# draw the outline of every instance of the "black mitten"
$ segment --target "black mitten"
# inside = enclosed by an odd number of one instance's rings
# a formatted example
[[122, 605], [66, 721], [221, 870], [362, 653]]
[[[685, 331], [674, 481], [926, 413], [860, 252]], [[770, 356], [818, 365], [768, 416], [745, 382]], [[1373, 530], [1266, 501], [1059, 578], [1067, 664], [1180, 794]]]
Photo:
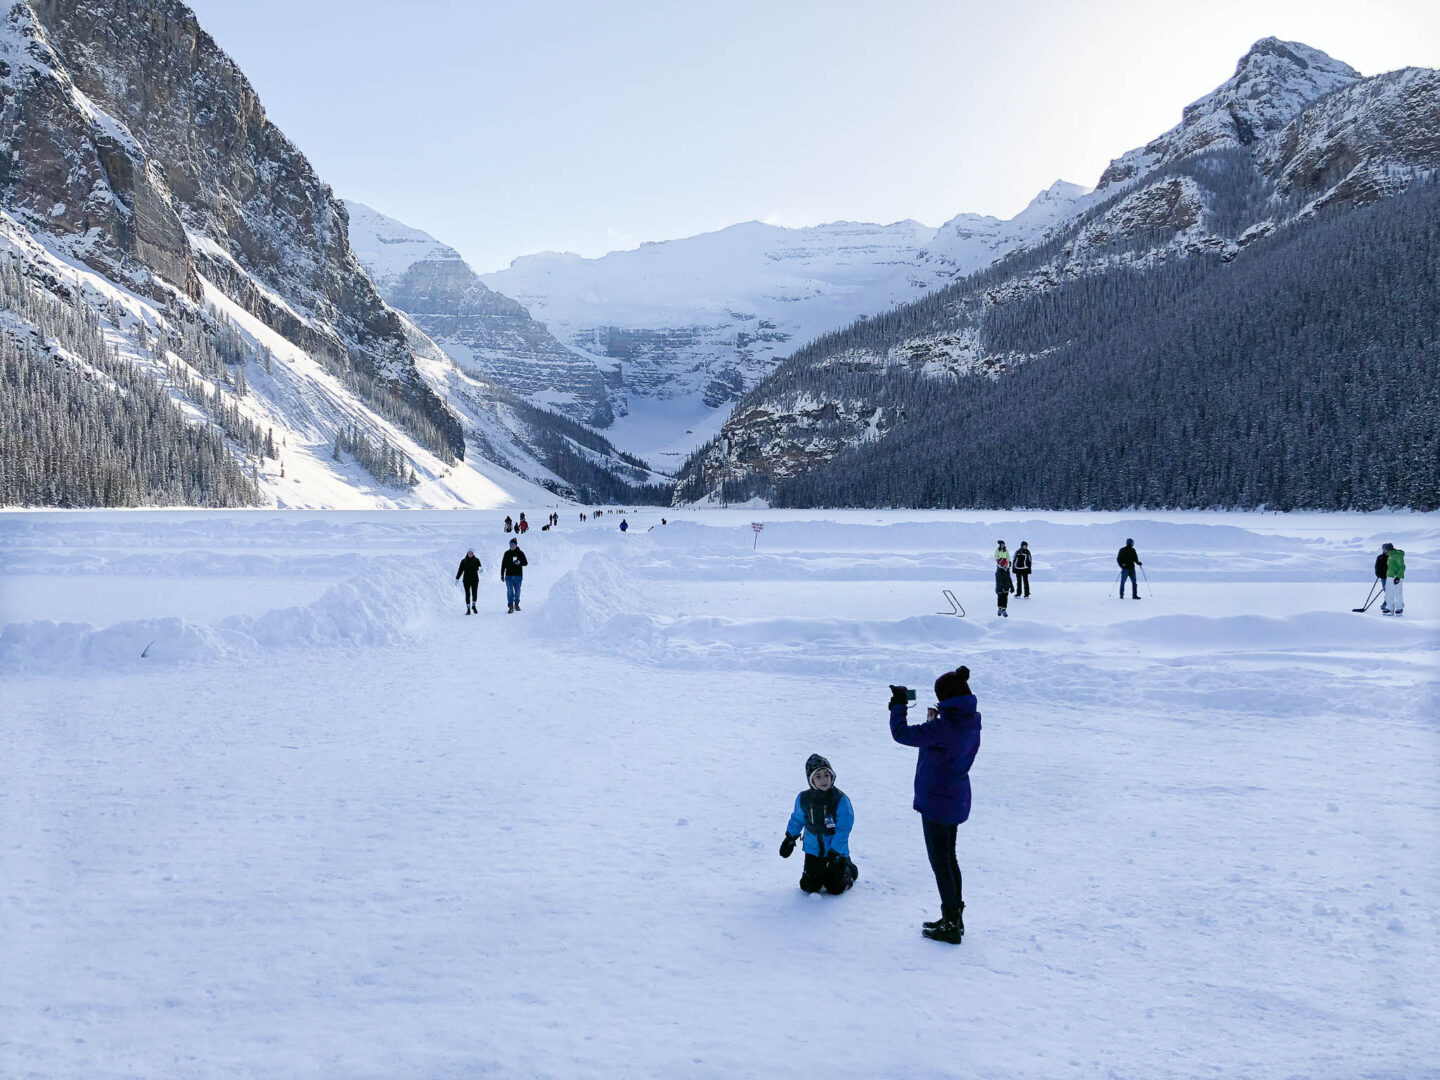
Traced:
[[779, 853], [782, 858], [789, 858], [795, 849], [797, 837], [787, 833], [779, 849]]
[[892, 692], [892, 696], [889, 703], [892, 708], [897, 705], [904, 706], [908, 704], [908, 688], [902, 685], [898, 686], [891, 683], [890, 688]]

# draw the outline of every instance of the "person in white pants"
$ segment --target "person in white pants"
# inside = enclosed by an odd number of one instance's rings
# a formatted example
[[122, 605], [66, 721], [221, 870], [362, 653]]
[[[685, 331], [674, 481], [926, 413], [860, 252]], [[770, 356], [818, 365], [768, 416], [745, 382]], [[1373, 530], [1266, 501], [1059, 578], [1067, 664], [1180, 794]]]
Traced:
[[1404, 610], [1403, 583], [1405, 574], [1404, 551], [1389, 543], [1384, 543], [1381, 549], [1387, 553], [1387, 565], [1385, 581], [1384, 615], [1402, 615]]

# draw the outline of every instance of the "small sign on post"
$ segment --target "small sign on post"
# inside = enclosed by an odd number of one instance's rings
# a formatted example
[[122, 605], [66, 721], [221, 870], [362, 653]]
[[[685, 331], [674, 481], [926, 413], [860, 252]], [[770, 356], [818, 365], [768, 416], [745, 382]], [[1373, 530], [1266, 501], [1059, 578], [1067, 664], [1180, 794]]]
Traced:
[[751, 522], [752, 528], [755, 535], [752, 545], [752, 550], [755, 550], [758, 545], [758, 536], [763, 530], [764, 525], [760, 522]]

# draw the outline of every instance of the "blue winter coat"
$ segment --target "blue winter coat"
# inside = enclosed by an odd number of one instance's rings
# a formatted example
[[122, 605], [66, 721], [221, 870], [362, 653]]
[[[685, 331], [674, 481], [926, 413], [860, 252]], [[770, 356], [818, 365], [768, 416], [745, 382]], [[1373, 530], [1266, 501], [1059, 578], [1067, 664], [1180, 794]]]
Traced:
[[890, 712], [890, 728], [895, 742], [919, 748], [914, 784], [914, 809], [928, 819], [944, 824], [958, 824], [967, 821], [971, 807], [971, 787], [968, 773], [980, 746], [981, 715], [976, 709], [975, 695], [962, 695], [940, 701], [937, 719], [913, 726], [907, 723], [907, 705], [893, 705]]
[[796, 798], [793, 811], [786, 829], [788, 835], [797, 836], [804, 832], [803, 849], [806, 854], [821, 856], [834, 851], [849, 857], [848, 839], [854, 823], [853, 808], [847, 794], [842, 796], [836, 809], [834, 832], [831, 836], [817, 836], [805, 828], [805, 815], [801, 803], [802, 791]]

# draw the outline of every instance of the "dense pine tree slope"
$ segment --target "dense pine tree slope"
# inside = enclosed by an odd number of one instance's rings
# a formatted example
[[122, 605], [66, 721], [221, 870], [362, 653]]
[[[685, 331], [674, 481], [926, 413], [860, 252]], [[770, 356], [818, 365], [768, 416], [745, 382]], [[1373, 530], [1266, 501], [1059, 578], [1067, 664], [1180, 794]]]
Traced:
[[[1404, 208], [1379, 205], [1440, 171], [1440, 72], [1412, 68], [1366, 79], [1307, 46], [1265, 39], [1240, 60], [1235, 77], [1187, 109], [1177, 128], [1112, 163], [1095, 191], [1047, 238], [946, 289], [810, 343], [738, 403], [721, 436], [695, 454], [684, 470], [678, 499], [772, 495], [784, 502], [941, 505], [1373, 506], [1375, 498], [1422, 506], [1433, 486], [1425, 477], [1360, 484], [1391, 453], [1390, 470], [1431, 467], [1414, 449], [1434, 437], [1433, 415], [1405, 413], [1406, 403], [1427, 398], [1436, 382], [1422, 311], [1400, 325], [1345, 303], [1351, 279], [1388, 282], [1398, 309], [1424, 295], [1412, 249], [1420, 239], [1371, 243], [1367, 229], [1387, 237], [1386, 212], [1424, 217], [1425, 192]], [[1193, 463], [1172, 440], [1182, 431], [1228, 431], [1250, 457], [1286, 463], [1278, 474]], [[1368, 386], [1395, 403], [1372, 438], [1393, 434], [1385, 450], [1347, 437], [1354, 417], [1370, 414], [1341, 397], [1319, 397], [1311, 379], [1324, 376]], [[1184, 351], [1194, 385], [1129, 375], [1107, 395], [1098, 391], [1127, 361]], [[1290, 337], [1232, 337], [1237, 304], [1263, 323], [1268, 302], [1294, 327]], [[1047, 426], [1018, 444], [1011, 437], [1050, 386], [1063, 386], [1072, 406], [1045, 413]], [[1254, 393], [1239, 393], [1226, 355], [1267, 374], [1268, 411], [1261, 418]], [[1117, 483], [1110, 448], [1121, 443], [1146, 467], [1147, 484]], [[1352, 226], [1355, 250], [1338, 250], [1330, 238], [1338, 220], [1375, 206]], [[1029, 462], [999, 462], [975, 441], [989, 435]], [[1381, 385], [1362, 373], [1377, 353], [1394, 366]], [[878, 461], [898, 470], [918, 469], [923, 457], [930, 473], [881, 477]], [[1327, 440], [1332, 444], [1323, 456], [1293, 450]], [[1108, 408], [1117, 398], [1127, 404], [1118, 418]], [[1269, 257], [1266, 275], [1246, 269]], [[1262, 420], [1268, 441], [1249, 427]]]

